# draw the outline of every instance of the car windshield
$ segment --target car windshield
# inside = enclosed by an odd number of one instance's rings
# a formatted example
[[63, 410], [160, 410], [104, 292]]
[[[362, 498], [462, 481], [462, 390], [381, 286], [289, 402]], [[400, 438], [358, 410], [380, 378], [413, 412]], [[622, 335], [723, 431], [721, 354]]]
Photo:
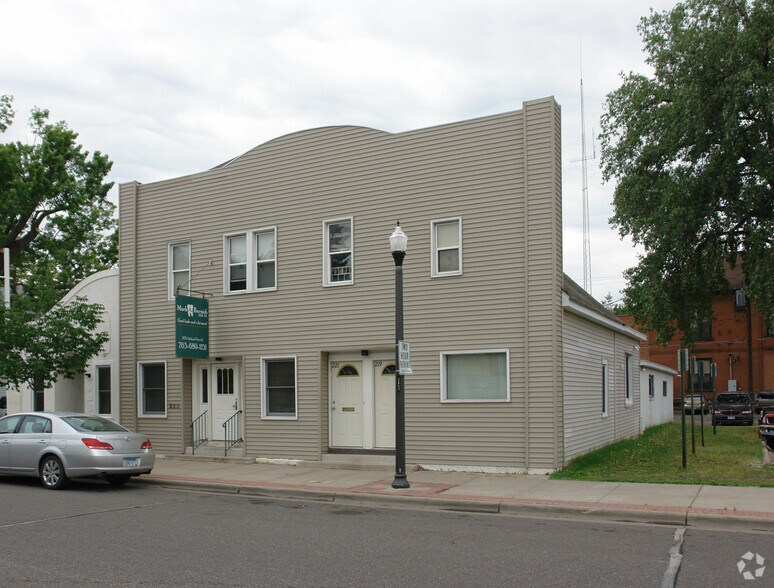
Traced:
[[77, 431], [82, 432], [126, 432], [127, 429], [108, 419], [96, 416], [69, 416], [62, 419]]
[[758, 399], [761, 400], [773, 400], [774, 398], [774, 393], [767, 392], [763, 392], [758, 395]]
[[749, 399], [746, 395], [742, 394], [727, 394], [725, 395], [719, 395], [717, 398], [717, 404], [749, 404]]

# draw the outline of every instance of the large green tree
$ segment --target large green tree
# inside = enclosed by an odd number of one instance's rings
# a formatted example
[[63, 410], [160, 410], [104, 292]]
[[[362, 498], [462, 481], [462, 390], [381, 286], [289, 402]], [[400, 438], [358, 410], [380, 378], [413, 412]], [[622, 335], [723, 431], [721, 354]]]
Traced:
[[639, 325], [658, 332], [661, 343], [671, 340], [676, 330], [682, 331], [685, 345], [696, 340], [696, 319], [710, 318], [712, 295], [728, 288], [723, 268], [743, 262], [747, 292], [758, 311], [774, 319], [774, 111], [774, 5], [772, 0], [685, 0], [669, 11], [649, 13], [639, 25], [651, 74], [625, 73], [620, 87], [608, 95], [601, 133], [603, 179], [616, 182], [612, 222], [622, 236], [629, 235], [645, 249], [637, 266], [628, 270], [624, 300]]
[[[115, 207], [106, 197], [113, 183], [104, 181], [112, 166], [108, 157], [97, 151], [90, 155], [77, 141], [78, 135], [63, 122], [50, 123], [48, 111], [36, 108], [31, 112], [30, 125], [33, 143], [9, 142], [0, 144], [0, 246], [10, 250], [13, 297], [10, 309], [0, 306], [0, 384], [18, 384], [26, 382], [49, 385], [59, 376], [69, 377], [82, 370], [90, 357], [99, 351], [106, 339], [106, 333], [97, 332], [102, 312], [101, 306], [77, 299], [63, 307], [58, 301], [78, 282], [92, 273], [115, 265], [117, 258], [117, 241]], [[0, 133], [5, 132], [14, 120], [11, 96], [0, 96]], [[6, 272], [0, 255], [0, 274]]]

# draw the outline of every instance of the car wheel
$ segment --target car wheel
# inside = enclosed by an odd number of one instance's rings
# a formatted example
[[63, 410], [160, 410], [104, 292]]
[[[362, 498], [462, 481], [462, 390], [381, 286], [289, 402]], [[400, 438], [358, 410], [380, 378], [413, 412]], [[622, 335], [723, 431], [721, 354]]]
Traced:
[[131, 476], [129, 475], [107, 475], [106, 479], [110, 485], [115, 487], [122, 486], [130, 480]]
[[46, 489], [56, 490], [63, 488], [67, 485], [68, 481], [63, 465], [60, 459], [53, 455], [48, 455], [41, 461], [39, 473], [41, 482]]

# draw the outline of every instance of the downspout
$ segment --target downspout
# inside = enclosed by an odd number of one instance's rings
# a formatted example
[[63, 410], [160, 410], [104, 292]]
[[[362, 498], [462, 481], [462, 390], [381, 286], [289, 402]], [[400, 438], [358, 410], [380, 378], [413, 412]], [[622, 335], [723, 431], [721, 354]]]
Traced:
[[752, 315], [751, 302], [748, 296], [747, 301], [747, 330], [748, 342], [747, 340], [748, 348], [748, 367], [749, 389], [750, 394], [754, 392], [753, 379], [753, 348], [752, 325]]

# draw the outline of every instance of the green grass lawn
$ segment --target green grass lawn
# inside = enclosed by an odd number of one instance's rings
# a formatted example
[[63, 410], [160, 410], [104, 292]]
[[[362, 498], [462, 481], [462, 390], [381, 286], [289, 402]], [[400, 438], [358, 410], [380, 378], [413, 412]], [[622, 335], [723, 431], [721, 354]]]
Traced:
[[687, 450], [687, 467], [682, 469], [681, 423], [668, 423], [647, 429], [640, 437], [621, 441], [571, 460], [566, 467], [551, 475], [553, 479], [635, 482], [752, 486], [774, 486], [774, 466], [764, 464], [764, 448], [757, 435], [757, 426], [717, 426], [717, 434], [713, 435], [711, 426], [705, 426], [705, 447], [701, 446], [701, 426], [697, 423], [695, 427], [696, 451], [692, 453], [690, 421], [686, 428]]

